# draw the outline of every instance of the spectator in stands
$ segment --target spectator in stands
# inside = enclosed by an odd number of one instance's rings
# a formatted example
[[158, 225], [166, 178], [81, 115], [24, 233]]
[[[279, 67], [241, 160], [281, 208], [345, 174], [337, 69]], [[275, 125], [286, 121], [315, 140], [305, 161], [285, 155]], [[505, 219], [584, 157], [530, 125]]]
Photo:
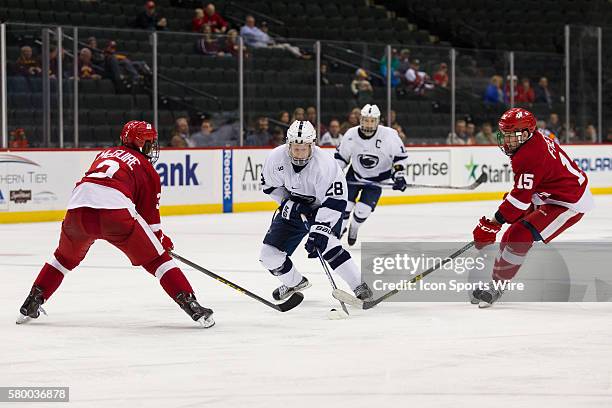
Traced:
[[[309, 106], [306, 110], [306, 118], [313, 126], [316, 130], [317, 115], [317, 112], [315, 107], [313, 106]], [[320, 124], [320, 128], [317, 132], [317, 135], [321, 135], [328, 131], [327, 130], [327, 129], [323, 123]]]
[[245, 20], [245, 25], [241, 28], [240, 33], [247, 45], [254, 48], [274, 48], [286, 50], [298, 58], [307, 58], [307, 56], [301, 52], [299, 48], [288, 43], [277, 43], [265, 32], [255, 26], [255, 19], [252, 15], [248, 15]]
[[537, 130], [543, 135], [553, 140], [557, 139], [556, 138], [556, 135], [546, 128], [546, 121], [541, 119], [536, 121]]
[[98, 48], [97, 38], [92, 36], [87, 39], [87, 48], [89, 48], [92, 53], [92, 63], [95, 64], [100, 65], [100, 66], [104, 64], [105, 60], [102, 50]]
[[489, 84], [485, 91], [484, 98], [484, 103], [488, 105], [495, 105], [504, 103], [504, 94], [502, 90], [502, 86], [503, 80], [501, 76], [497, 75], [493, 75], [490, 80]]
[[18, 128], [10, 132], [9, 148], [15, 149], [19, 149], [28, 148], [29, 144], [26, 136], [24, 128]]
[[466, 130], [467, 125], [465, 120], [461, 119], [456, 121], [455, 128], [454, 132], [449, 133], [446, 143], [449, 144], [465, 145], [469, 144], [473, 144], [473, 140], [469, 140]]
[[475, 137], [475, 144], [498, 144], [495, 136], [493, 133], [493, 128], [490, 122], [486, 122], [482, 124], [480, 132], [477, 133]]
[[428, 75], [424, 72], [420, 70], [420, 62], [417, 58], [411, 61], [410, 68], [406, 71], [405, 76], [407, 86], [408, 90], [413, 92], [418, 95], [423, 96], [426, 89], [432, 89], [433, 87], [429, 79]]
[[546, 127], [550, 132], [554, 134], [556, 138], [561, 138], [561, 134], [563, 129], [563, 126], [560, 121], [559, 117], [557, 113], [552, 113], [549, 115], [549, 119]]
[[210, 119], [205, 119], [201, 121], [200, 131], [195, 133], [190, 136], [194, 146], [199, 147], [208, 147], [217, 146], [218, 143], [215, 137], [214, 132], [213, 125]]
[[348, 115], [347, 119], [341, 126], [340, 133], [344, 135], [350, 128], [354, 127], [359, 125], [360, 117], [360, 108], [355, 107], [351, 111]]
[[433, 80], [436, 85], [443, 88], [447, 88], [448, 86], [449, 79], [448, 74], [448, 65], [445, 63], [441, 63], [438, 69], [434, 75], [433, 76]]
[[598, 136], [597, 131], [594, 125], [590, 124], [586, 127], [584, 137], [584, 141], [588, 143], [597, 143], [598, 141]]
[[334, 118], [335, 119], [330, 120], [328, 130], [321, 136], [319, 144], [321, 146], [338, 146], [341, 141], [343, 136], [340, 132], [340, 124], [339, 120]]
[[190, 136], [190, 132], [188, 120], [186, 117], [178, 117], [175, 122], [175, 126], [171, 133], [171, 138], [170, 145], [173, 147], [195, 147], [195, 143], [193, 141]]
[[[50, 76], [53, 80], [58, 78], [57, 63], [58, 65], [58, 56], [59, 52], [56, 46], [52, 45], [49, 52], [49, 66]], [[65, 63], [65, 51], [66, 50], [62, 49], [62, 69], [63, 71], [61, 77], [66, 79], [68, 76], [68, 68], [69, 70], [68, 64]]]
[[397, 123], [397, 122], [391, 126], [392, 128], [398, 132], [398, 134], [404, 145], [407, 145], [408, 143], [407, 135], [406, 134], [403, 130], [402, 126]]
[[282, 123], [288, 127], [290, 126], [290, 115], [288, 111], [281, 111], [278, 116], [278, 118], [277, 120]]
[[[232, 29], [227, 32], [227, 36], [223, 39], [221, 41], [220, 51], [219, 56], [230, 56], [237, 57], [239, 52], [238, 33], [236, 29]], [[245, 58], [248, 56], [247, 51], [247, 47], [243, 44], [243, 53]]]
[[518, 88], [518, 91], [516, 97], [516, 103], [526, 103], [532, 105], [535, 100], [535, 94], [534, 90], [531, 86], [529, 78], [522, 78], [521, 84]]
[[227, 31], [228, 27], [228, 23], [216, 11], [215, 5], [212, 2], [206, 5], [202, 19], [202, 24], [206, 24], [210, 25], [213, 33], [219, 34], [223, 34]]
[[42, 72], [42, 69], [39, 61], [33, 57], [33, 52], [31, 46], [22, 46], [20, 50], [20, 55], [16, 62], [16, 66], [17, 70], [21, 75], [28, 76], [40, 76]]
[[466, 126], [465, 130], [467, 137], [468, 142], [470, 142], [466, 144], [474, 144], [476, 143], [476, 139], [475, 135], [476, 131], [476, 127], [474, 123], [470, 121], [466, 121]]
[[79, 72], [79, 79], [87, 79], [98, 80], [102, 78], [96, 71], [92, 63], [92, 54], [90, 48], [82, 48], [79, 54], [78, 68]]
[[201, 8], [196, 8], [194, 11], [194, 16], [192, 19], [192, 32], [198, 33], [202, 32], [202, 27], [204, 24], [204, 10]]
[[506, 82], [504, 88], [504, 101], [506, 104], [510, 104], [511, 100], [511, 84], [513, 84], [514, 90], [513, 92], [515, 103], [518, 91], [518, 79], [516, 75], [510, 76], [512, 75], [507, 75], [506, 80]]
[[398, 70], [401, 78], [404, 78], [404, 76], [406, 72], [410, 67], [410, 50], [408, 49], [403, 49], [400, 51], [399, 58], [399, 65]]
[[134, 28], [149, 30], [167, 30], [167, 22], [166, 18], [162, 17], [156, 10], [156, 6], [154, 1], [149, 0], [145, 3], [143, 12], [141, 12], [132, 20], [131, 25]]
[[400, 126], [399, 125], [397, 121], [397, 114], [395, 110], [391, 110], [389, 119], [387, 122], [387, 126], [392, 127], [393, 127], [396, 125]]
[[140, 80], [140, 75], [134, 65], [134, 64], [125, 54], [117, 53], [117, 45], [116, 41], [109, 41], [104, 50], [104, 63], [105, 71], [110, 77], [112, 79], [116, 89], [118, 90], [123, 88], [130, 89], [138, 84]]
[[248, 146], [264, 146], [269, 145], [272, 134], [269, 131], [269, 122], [267, 117], [261, 115], [257, 120], [256, 128], [251, 132], [247, 136], [245, 143]]
[[353, 80], [350, 85], [351, 91], [355, 98], [358, 105], [362, 106], [372, 101], [374, 91], [369, 79], [368, 73], [364, 69], [360, 68], [356, 70], [355, 76]]
[[204, 24], [202, 27], [202, 32], [203, 34], [201, 38], [197, 40], [196, 45], [196, 50], [197, 52], [206, 56], [223, 56], [223, 52], [219, 44], [218, 39], [214, 38], [212, 33], [212, 29], [210, 25]]
[[[400, 65], [400, 62], [397, 49], [393, 48], [391, 52], [391, 86], [394, 88], [398, 86], [401, 82], [401, 73], [399, 69]], [[387, 56], [386, 51], [379, 63], [379, 70], [384, 79], [386, 84], [387, 70]]]
[[269, 144], [270, 146], [275, 147], [283, 145], [285, 142], [284, 130], [278, 127], [275, 127], [272, 132], [272, 133]]
[[301, 121], [305, 120], [305, 111], [303, 108], [299, 107], [295, 109], [292, 116], [291, 123], [295, 121], [295, 120], [299, 120]]
[[545, 77], [541, 77], [538, 84], [535, 88], [535, 102], [542, 103], [546, 103], [549, 108], [552, 108], [553, 98], [551, 93], [548, 87], [548, 79]]

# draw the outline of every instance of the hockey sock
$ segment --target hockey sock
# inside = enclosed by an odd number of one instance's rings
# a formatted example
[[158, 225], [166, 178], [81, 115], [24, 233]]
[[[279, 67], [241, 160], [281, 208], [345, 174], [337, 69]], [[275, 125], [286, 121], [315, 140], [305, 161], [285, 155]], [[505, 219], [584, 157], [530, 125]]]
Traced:
[[496, 258], [493, 270], [493, 279], [497, 281], [504, 280], [510, 280], [517, 274], [526, 256], [534, 241], [532, 233], [527, 227], [520, 222], [511, 225], [504, 235], [500, 245], [500, 250]]
[[153, 261], [145, 265], [143, 265], [146, 270], [158, 279], [162, 287], [173, 300], [179, 292], [193, 293], [193, 289], [185, 276], [168, 254], [165, 253]]
[[289, 257], [286, 257], [284, 264], [276, 270], [270, 272], [278, 277], [283, 284], [288, 287], [294, 287], [300, 283], [303, 277], [297, 270]]
[[329, 265], [349, 286], [353, 291], [361, 282], [361, 275], [358, 268], [348, 251], [344, 250], [341, 246], [337, 246], [327, 251], [323, 256]]
[[355, 229], [359, 229], [359, 228], [372, 213], [372, 208], [366, 204], [362, 203], [363, 202], [359, 202], [355, 205], [355, 209], [353, 213], [353, 219], [351, 223], [351, 227]]
[[43, 297], [46, 301], [55, 292], [62, 282], [65, 275], [69, 270], [64, 267], [53, 257], [49, 263], [45, 263], [38, 275], [33, 285], [40, 287], [43, 291]]
[[344, 231], [348, 226], [348, 225], [350, 218], [351, 212], [355, 206], [355, 202], [347, 201], [347, 206], [343, 214], [342, 227], [341, 231]]

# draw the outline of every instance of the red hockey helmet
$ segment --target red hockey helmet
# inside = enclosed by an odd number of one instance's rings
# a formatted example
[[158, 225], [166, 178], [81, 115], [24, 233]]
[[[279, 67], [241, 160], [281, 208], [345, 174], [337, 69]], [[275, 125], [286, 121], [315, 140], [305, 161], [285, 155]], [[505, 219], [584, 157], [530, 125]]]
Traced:
[[524, 143], [531, 137], [536, 129], [536, 117], [529, 111], [522, 108], [513, 108], [506, 111], [501, 117], [498, 123], [499, 129], [497, 133], [498, 144], [504, 153], [510, 156]]
[[151, 163], [155, 163], [159, 156], [159, 152], [158, 137], [156, 129], [149, 123], [145, 121], [132, 120], [125, 124], [121, 133], [121, 137], [122, 145], [136, 149], [143, 153], [148, 158]]

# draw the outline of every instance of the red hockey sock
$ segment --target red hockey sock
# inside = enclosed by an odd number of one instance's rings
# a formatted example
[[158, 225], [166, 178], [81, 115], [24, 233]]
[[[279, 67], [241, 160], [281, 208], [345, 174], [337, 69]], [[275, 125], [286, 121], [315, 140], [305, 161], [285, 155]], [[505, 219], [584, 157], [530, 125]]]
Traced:
[[493, 279], [497, 281], [502, 280], [510, 280], [516, 275], [533, 243], [533, 237], [530, 230], [520, 222], [511, 225], [504, 235], [500, 247], [500, 251], [496, 258], [493, 270]]
[[43, 298], [46, 300], [53, 294], [60, 285], [64, 277], [64, 274], [49, 264], [45, 263], [38, 275], [33, 285], [40, 287], [43, 291]]
[[175, 299], [177, 294], [181, 292], [193, 293], [193, 289], [185, 276], [179, 268], [175, 267], [165, 272], [160, 281], [161, 286], [172, 299]]

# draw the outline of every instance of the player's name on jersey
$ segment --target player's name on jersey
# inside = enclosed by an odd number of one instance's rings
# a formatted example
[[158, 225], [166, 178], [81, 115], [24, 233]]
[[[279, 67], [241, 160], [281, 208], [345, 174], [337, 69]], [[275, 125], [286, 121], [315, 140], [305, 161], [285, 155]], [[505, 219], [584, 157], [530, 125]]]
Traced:
[[130, 169], [133, 170], [133, 166], [136, 164], [140, 165], [140, 160], [130, 152], [125, 150], [118, 149], [113, 151], [111, 150], [107, 150], [102, 152], [99, 157], [105, 159], [110, 158], [114, 158], [127, 164]]

